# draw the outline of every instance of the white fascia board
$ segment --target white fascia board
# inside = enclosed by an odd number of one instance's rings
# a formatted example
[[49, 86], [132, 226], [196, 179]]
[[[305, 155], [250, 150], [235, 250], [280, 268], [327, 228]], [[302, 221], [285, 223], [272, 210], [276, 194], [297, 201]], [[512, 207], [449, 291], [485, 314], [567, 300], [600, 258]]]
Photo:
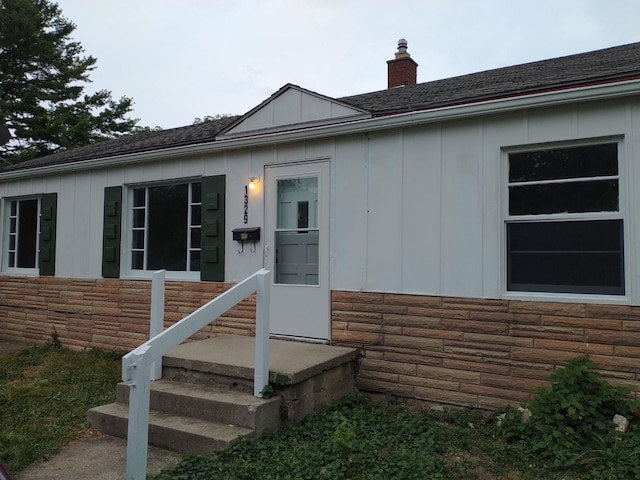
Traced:
[[441, 122], [505, 113], [532, 108], [556, 106], [573, 103], [598, 101], [640, 95], [640, 79], [624, 82], [553, 91], [534, 94], [406, 113], [320, 126], [311, 127], [298, 130], [249, 136], [236, 139], [222, 139], [217, 141], [101, 158], [93, 160], [46, 166], [12, 172], [0, 173], [0, 182], [4, 182], [29, 177], [58, 174], [161, 160], [184, 156], [212, 153], [221, 151], [341, 136]]

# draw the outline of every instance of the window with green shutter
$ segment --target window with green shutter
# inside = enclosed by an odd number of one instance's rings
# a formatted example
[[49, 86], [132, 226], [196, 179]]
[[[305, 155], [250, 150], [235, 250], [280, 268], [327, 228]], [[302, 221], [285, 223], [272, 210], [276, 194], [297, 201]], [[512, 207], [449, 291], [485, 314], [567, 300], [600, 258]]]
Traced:
[[[121, 217], [122, 205], [124, 201], [122, 187], [110, 187], [105, 190], [105, 207], [103, 265], [103, 277], [119, 277], [121, 269], [132, 277], [145, 277], [149, 272], [162, 269], [177, 278], [224, 281], [225, 221], [225, 175], [203, 178], [197, 181], [187, 181], [162, 184], [132, 186], [126, 190], [126, 218]], [[126, 234], [120, 235], [121, 225], [126, 225]], [[123, 258], [119, 258], [122, 250]]]
[[56, 242], [57, 193], [5, 200], [4, 233], [3, 270], [9, 272], [48, 276], [55, 275]]

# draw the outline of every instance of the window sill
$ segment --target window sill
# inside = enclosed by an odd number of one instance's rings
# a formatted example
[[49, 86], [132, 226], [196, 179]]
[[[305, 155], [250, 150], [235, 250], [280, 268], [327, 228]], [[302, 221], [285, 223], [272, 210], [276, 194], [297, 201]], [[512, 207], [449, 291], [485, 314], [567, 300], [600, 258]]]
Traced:
[[8, 276], [30, 276], [35, 277], [40, 276], [39, 269], [4, 269], [0, 274]]
[[[165, 271], [165, 281], [177, 281], [200, 282], [200, 272], [185, 272]], [[121, 279], [128, 280], [151, 280], [152, 276], [155, 271], [132, 271], [121, 274]]]
[[599, 304], [624, 305], [629, 305], [631, 302], [629, 295], [612, 295], [580, 294], [552, 293], [544, 292], [513, 292], [509, 291], [502, 294], [502, 299], [507, 300], [517, 300], [543, 302], [572, 303]]

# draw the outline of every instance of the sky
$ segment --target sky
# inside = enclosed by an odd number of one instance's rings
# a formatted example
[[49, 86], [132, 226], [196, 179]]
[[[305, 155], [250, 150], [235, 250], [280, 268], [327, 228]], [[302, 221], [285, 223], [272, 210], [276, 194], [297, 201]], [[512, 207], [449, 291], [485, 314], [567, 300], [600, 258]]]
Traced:
[[418, 83], [496, 68], [589, 51], [640, 41], [640, 0], [99, 0], [57, 0], [63, 14], [77, 26], [71, 38], [81, 43], [87, 55], [97, 57], [97, 67], [90, 75], [91, 82], [86, 91], [109, 90], [114, 98], [131, 97], [135, 104], [130, 116], [138, 119], [141, 126], [170, 128], [192, 124], [195, 118], [209, 115], [246, 113], [288, 82], [333, 98], [386, 89], [388, 60], [393, 59], [399, 38], [406, 38], [410, 55], [418, 64]]

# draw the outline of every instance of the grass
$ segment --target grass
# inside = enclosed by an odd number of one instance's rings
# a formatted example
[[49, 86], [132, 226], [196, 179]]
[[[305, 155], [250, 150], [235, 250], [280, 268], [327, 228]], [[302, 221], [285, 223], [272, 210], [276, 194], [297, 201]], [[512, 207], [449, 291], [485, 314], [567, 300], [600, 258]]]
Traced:
[[115, 387], [120, 375], [121, 355], [97, 350], [82, 352], [73, 352], [49, 345], [45, 347], [32, 347], [0, 359], [0, 456], [14, 474], [33, 463], [49, 458], [68, 442], [78, 437], [86, 426], [86, 413], [90, 407], [115, 401]]
[[[532, 447], [540, 438], [521, 436], [508, 442], [505, 427], [498, 428], [495, 416], [478, 410], [458, 409], [442, 412], [413, 408], [390, 397], [383, 402], [375, 402], [363, 395], [355, 395], [332, 405], [324, 412], [308, 417], [301, 425], [265, 435], [261, 440], [242, 440], [225, 450], [204, 456], [185, 456], [180, 462], [150, 478], [154, 480], [210, 480], [225, 479], [336, 480], [341, 479], [518, 480], [619, 480], [638, 477], [627, 473], [639, 471], [638, 433], [634, 424], [628, 434], [603, 440], [596, 447], [585, 445], [571, 461], [556, 465]], [[14, 472], [52, 455], [62, 446], [82, 434], [87, 410], [93, 406], [113, 401], [120, 370], [120, 354], [97, 351], [76, 353], [51, 346], [30, 348], [0, 360], [0, 455]]]

